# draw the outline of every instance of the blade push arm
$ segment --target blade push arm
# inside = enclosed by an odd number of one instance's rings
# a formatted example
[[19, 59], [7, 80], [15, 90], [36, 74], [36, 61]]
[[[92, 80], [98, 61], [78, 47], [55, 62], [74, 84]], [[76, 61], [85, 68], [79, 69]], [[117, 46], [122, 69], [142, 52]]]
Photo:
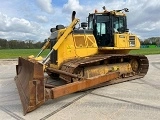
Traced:
[[51, 54], [53, 51], [53, 50], [57, 50], [58, 48], [63, 42], [67, 37], [73, 30], [76, 25], [79, 21], [79, 19], [75, 18], [72, 22], [66, 29], [62, 35], [62, 36], [59, 37], [56, 44], [52, 47], [52, 49], [46, 57], [42, 63], [45, 64], [48, 58]]
[[57, 42], [53, 47], [52, 49], [57, 50], [58, 48], [66, 38], [73, 30], [75, 26], [79, 21], [80, 20], [75, 18], [72, 22], [66, 29], [62, 36], [61, 35]]

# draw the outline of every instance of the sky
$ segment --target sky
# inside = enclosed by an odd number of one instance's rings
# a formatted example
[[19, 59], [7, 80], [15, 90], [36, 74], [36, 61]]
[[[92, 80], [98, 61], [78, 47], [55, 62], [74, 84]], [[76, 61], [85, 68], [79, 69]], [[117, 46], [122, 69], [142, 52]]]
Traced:
[[77, 12], [76, 17], [80, 19], [81, 22], [85, 22], [87, 17], [89, 13], [93, 13], [96, 9], [99, 11], [103, 11], [102, 8], [104, 5], [108, 11], [113, 10], [127, 8], [129, 9], [129, 13], [127, 15], [128, 27], [131, 33], [135, 34], [141, 39], [145, 39], [151, 37], [160, 37], [160, 0], [0, 0], [0, 37], [9, 40], [14, 40], [12, 39], [21, 40], [28, 40], [43, 41], [49, 37], [50, 33], [50, 28], [54, 28], [57, 24], [61, 24], [65, 26], [69, 25], [71, 21], [71, 14], [74, 9]]

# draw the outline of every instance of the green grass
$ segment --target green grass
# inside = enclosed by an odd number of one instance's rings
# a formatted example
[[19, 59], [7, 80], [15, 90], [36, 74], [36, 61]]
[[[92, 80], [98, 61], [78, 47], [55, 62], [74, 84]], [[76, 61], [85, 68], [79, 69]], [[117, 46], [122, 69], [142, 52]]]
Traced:
[[[36, 56], [40, 51], [40, 49], [1, 49], [0, 52], [0, 59], [7, 59], [18, 58], [20, 55], [22, 57], [26, 57], [32, 55]], [[43, 57], [44, 57], [49, 53], [49, 49], [45, 50], [41, 55]]]
[[[0, 59], [7, 59], [18, 58], [19, 56], [24, 57], [26, 57], [30, 55], [34, 55], [35, 56], [39, 53], [40, 49], [1, 49], [0, 52]], [[160, 54], [160, 48], [142, 48], [139, 50], [133, 50], [129, 53], [132, 54], [140, 54], [145, 55], [156, 54]], [[44, 57], [49, 53], [49, 49], [48, 49], [44, 51], [41, 56]]]
[[136, 54], [147, 55], [156, 54], [160, 54], [160, 48], [142, 48], [138, 50], [134, 50], [130, 51], [130, 54]]

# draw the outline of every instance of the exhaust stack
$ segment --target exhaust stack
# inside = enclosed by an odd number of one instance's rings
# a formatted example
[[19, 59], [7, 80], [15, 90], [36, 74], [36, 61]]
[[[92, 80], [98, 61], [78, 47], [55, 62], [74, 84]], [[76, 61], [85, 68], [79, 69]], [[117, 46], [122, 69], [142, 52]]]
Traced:
[[72, 13], [72, 22], [75, 18], [76, 12], [74, 10]]

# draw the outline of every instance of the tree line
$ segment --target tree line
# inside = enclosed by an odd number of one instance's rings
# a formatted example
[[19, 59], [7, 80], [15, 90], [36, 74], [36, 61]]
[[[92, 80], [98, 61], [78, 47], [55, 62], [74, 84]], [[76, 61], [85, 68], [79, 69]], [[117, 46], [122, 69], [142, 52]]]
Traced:
[[44, 41], [45, 42], [39, 42], [41, 41], [36, 42], [33, 40], [24, 40], [26, 41], [18, 40], [8, 40], [0, 38], [0, 49], [38, 49], [42, 47], [43, 45], [47, 40], [46, 38]]
[[[47, 40], [46, 38], [43, 42], [40, 41], [36, 42], [33, 40], [24, 40], [26, 41], [20, 40], [8, 40], [0, 38], [0, 49], [38, 49], [42, 47]], [[148, 38], [144, 40], [140, 40], [142, 46], [143, 45], [155, 45], [160, 46], [160, 37], [150, 37], [152, 38]]]
[[160, 46], [160, 37], [150, 37], [152, 38], [148, 38], [142, 41], [141, 39], [141, 45], [155, 45]]

